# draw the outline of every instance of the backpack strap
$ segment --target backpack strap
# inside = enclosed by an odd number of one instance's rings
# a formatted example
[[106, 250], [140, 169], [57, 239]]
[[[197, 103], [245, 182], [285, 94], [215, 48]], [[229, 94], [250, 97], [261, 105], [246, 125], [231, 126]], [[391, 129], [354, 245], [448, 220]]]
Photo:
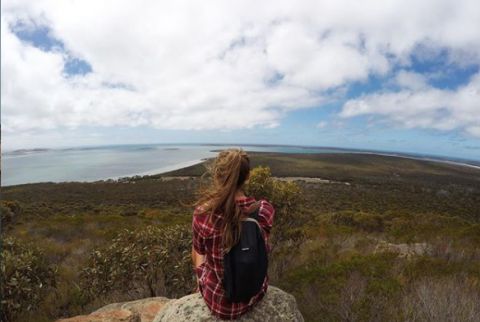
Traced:
[[256, 201], [256, 202], [249, 206], [247, 210], [246, 211], [247, 216], [250, 217], [254, 218], [254, 219], [258, 220], [258, 214], [261, 203], [260, 201]]
[[[255, 203], [250, 206], [249, 207], [247, 211], [247, 216], [249, 216], [240, 220], [245, 221], [255, 222], [259, 228], [262, 235], [263, 237], [264, 233], [263, 229], [259, 223], [259, 215], [260, 205], [260, 201], [256, 201]], [[253, 212], [252, 210], [253, 208]]]
[[259, 227], [261, 232], [263, 232], [262, 228], [258, 221], [255, 219], [251, 217], [247, 217], [249, 218], [245, 218], [240, 221], [248, 221], [256, 223], [258, 227]]

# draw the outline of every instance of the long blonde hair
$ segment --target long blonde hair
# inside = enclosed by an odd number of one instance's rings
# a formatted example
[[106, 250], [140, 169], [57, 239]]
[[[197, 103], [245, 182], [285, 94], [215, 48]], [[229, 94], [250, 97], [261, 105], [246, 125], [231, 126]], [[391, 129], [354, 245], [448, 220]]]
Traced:
[[242, 215], [242, 211], [235, 202], [235, 195], [238, 189], [242, 188], [250, 173], [250, 160], [246, 152], [240, 148], [231, 148], [220, 152], [212, 165], [207, 165], [207, 172], [203, 175], [211, 175], [212, 181], [210, 185], [205, 187], [201, 187], [197, 192], [197, 200], [193, 205], [200, 206], [209, 214], [209, 217], [211, 223], [213, 214], [221, 214], [219, 224], [222, 234], [222, 238], [224, 250], [227, 251], [237, 243], [240, 237], [241, 227], [240, 220]]

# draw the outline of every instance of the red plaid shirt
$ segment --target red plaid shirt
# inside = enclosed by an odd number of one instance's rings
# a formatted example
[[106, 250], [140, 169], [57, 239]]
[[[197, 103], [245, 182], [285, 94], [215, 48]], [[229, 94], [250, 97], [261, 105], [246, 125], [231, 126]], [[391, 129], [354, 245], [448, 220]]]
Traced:
[[[222, 283], [223, 275], [223, 256], [222, 237], [220, 231], [215, 225], [208, 222], [208, 214], [203, 212], [203, 208], [199, 206], [195, 209], [192, 222], [193, 240], [193, 246], [196, 252], [205, 256], [205, 262], [195, 270], [199, 281], [199, 289], [206, 303], [213, 315], [222, 319], [234, 319], [247, 312], [258, 302], [262, 299], [266, 292], [268, 287], [268, 276], [266, 277], [262, 287], [258, 294], [252, 297], [249, 303], [233, 303], [228, 301], [225, 297]], [[260, 200], [259, 215], [259, 223], [264, 231], [264, 237], [268, 253], [270, 251], [270, 247], [268, 239], [273, 222], [275, 211], [272, 205], [266, 199]], [[256, 201], [254, 197], [244, 197], [235, 200], [240, 208], [245, 211]], [[221, 214], [214, 214], [211, 222], [219, 224], [218, 220], [222, 218]]]

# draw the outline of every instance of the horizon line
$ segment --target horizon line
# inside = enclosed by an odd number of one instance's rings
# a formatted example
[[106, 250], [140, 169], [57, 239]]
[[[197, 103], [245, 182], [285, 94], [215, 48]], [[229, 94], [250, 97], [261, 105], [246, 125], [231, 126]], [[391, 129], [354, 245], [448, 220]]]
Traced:
[[[382, 150], [367, 148], [355, 148], [335, 146], [306, 145], [288, 144], [260, 143], [242, 143], [234, 142], [236, 143], [228, 142], [217, 143], [209, 142], [178, 142], [180, 143], [172, 142], [153, 142], [151, 143], [128, 143], [88, 145], [70, 146], [45, 147], [10, 149], [2, 150], [1, 154], [13, 152], [45, 150], [69, 150], [87, 148], [95, 148], [110, 147], [127, 146], [150, 145], [195, 145], [218, 146], [224, 146], [228, 145], [231, 146], [266, 146], [289, 147], [323, 149], [329, 149], [347, 151], [356, 151], [366, 153], [371, 153], [383, 155], [399, 156], [420, 157], [424, 160], [430, 157], [435, 158], [437, 161], [442, 159], [447, 160], [467, 161], [480, 162], [480, 159], [471, 159], [447, 156], [448, 155], [432, 154], [425, 154], [414, 152], [407, 152], [391, 150]], [[255, 153], [260, 151], [251, 151]]]

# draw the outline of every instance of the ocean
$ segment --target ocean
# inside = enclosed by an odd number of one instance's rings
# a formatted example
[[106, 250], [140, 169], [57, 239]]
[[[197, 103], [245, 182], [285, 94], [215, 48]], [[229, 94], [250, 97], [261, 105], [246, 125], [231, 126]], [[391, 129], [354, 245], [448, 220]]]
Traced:
[[214, 144], [140, 144], [136, 145], [126, 145], [49, 149], [16, 150], [2, 153], [1, 160], [1, 186], [7, 186], [30, 183], [45, 182], [57, 182], [80, 181], [87, 182], [139, 175], [158, 174], [189, 166], [203, 161], [203, 159], [216, 156], [218, 152], [211, 151], [231, 147], [241, 147], [246, 150], [253, 151], [297, 153], [368, 153], [383, 154], [461, 164], [478, 167], [480, 163], [475, 161], [459, 160], [437, 157], [390, 152], [386, 152], [319, 147], [281, 145], [244, 145]]

